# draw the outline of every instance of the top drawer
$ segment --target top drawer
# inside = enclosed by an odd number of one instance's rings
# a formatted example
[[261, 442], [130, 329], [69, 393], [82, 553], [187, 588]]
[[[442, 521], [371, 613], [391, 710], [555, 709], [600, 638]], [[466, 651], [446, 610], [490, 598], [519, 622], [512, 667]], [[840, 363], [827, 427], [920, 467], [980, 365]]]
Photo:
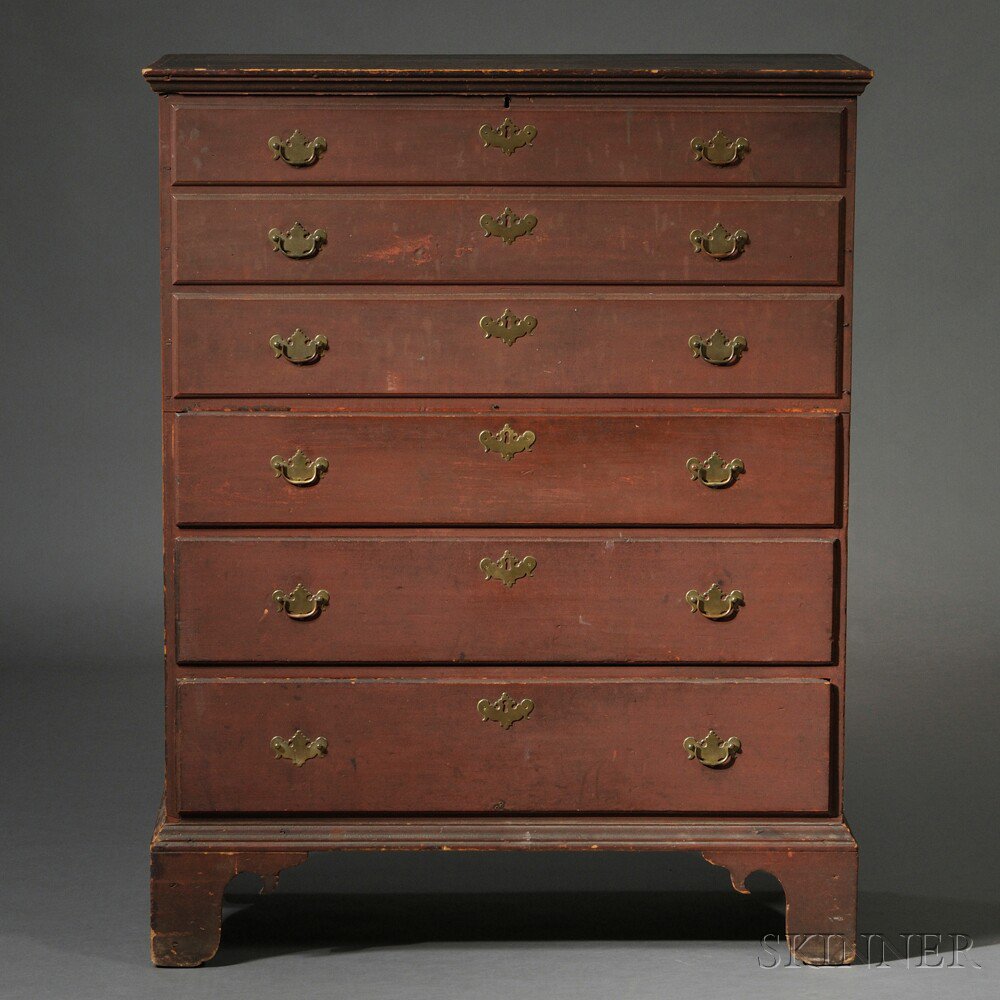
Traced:
[[508, 109], [499, 98], [354, 99], [325, 97], [272, 99], [181, 99], [172, 105], [173, 177], [176, 184], [425, 184], [792, 185], [832, 186], [843, 184], [845, 107], [837, 103], [788, 106], [759, 101], [696, 102], [656, 100], [515, 99]]

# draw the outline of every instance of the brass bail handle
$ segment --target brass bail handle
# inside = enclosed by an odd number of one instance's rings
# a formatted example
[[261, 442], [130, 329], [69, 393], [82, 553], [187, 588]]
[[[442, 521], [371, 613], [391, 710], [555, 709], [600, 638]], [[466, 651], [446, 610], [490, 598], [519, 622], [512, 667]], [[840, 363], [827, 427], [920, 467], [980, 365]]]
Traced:
[[299, 449], [289, 458], [284, 458], [280, 455], [272, 456], [269, 463], [276, 478], [280, 477], [292, 485], [300, 487], [307, 487], [317, 484], [329, 469], [330, 463], [326, 457], [320, 456], [310, 460], [304, 451]]
[[329, 350], [329, 342], [326, 336], [320, 335], [310, 338], [302, 328], [296, 327], [290, 335], [284, 338], [276, 334], [269, 338], [269, 343], [277, 360], [283, 358], [295, 365], [312, 365], [319, 361], [323, 352]]
[[313, 258], [327, 240], [327, 231], [321, 228], [310, 232], [297, 220], [290, 229], [285, 231], [275, 228], [269, 229], [268, 236], [274, 252], [279, 252], [288, 258], [296, 260]]
[[312, 594], [300, 581], [293, 590], [287, 593], [279, 589], [272, 592], [272, 598], [281, 608], [289, 619], [296, 621], [310, 621], [318, 617], [324, 608], [329, 604], [330, 598], [329, 592], [323, 589], [318, 590]]
[[740, 606], [745, 604], [743, 592], [738, 590], [731, 590], [727, 595], [719, 584], [713, 583], [708, 590], [702, 593], [697, 590], [689, 590], [684, 598], [690, 607], [692, 613], [700, 613], [706, 618], [713, 621], [725, 621], [735, 616]]
[[706, 338], [695, 334], [689, 338], [688, 345], [695, 359], [702, 359], [714, 366], [728, 366], [735, 365], [749, 345], [746, 338], [741, 335], [737, 335], [730, 340], [721, 329], [715, 328], [711, 335]]
[[693, 457], [687, 461], [686, 467], [693, 481], [699, 481], [706, 486], [713, 489], [723, 489], [732, 485], [740, 475], [745, 472], [745, 466], [742, 460], [738, 458], [734, 458], [727, 462], [722, 459], [718, 452], [713, 451], [707, 459], [703, 460]]
[[730, 139], [723, 130], [718, 130], [708, 142], [699, 136], [692, 139], [690, 145], [696, 161], [702, 160], [706, 163], [715, 166], [726, 166], [739, 162], [750, 149], [748, 140], [744, 137]]
[[696, 759], [705, 766], [712, 768], [721, 768], [730, 765], [735, 759], [735, 755], [742, 751], [742, 741], [737, 737], [730, 737], [723, 741], [714, 730], [710, 730], [706, 736], [699, 740], [693, 737], [687, 737], [683, 742], [689, 760]]
[[696, 253], [704, 252], [715, 260], [725, 260], [740, 256], [749, 241], [749, 235], [744, 229], [738, 229], [731, 234], [721, 223], [717, 223], [708, 233], [698, 229], [692, 230], [689, 236], [690, 242]]
[[272, 152], [272, 158], [283, 162], [293, 167], [306, 167], [315, 164], [327, 149], [327, 141], [322, 135], [310, 140], [299, 130], [295, 129], [288, 138], [284, 139], [277, 135], [271, 136], [267, 141], [267, 146]]

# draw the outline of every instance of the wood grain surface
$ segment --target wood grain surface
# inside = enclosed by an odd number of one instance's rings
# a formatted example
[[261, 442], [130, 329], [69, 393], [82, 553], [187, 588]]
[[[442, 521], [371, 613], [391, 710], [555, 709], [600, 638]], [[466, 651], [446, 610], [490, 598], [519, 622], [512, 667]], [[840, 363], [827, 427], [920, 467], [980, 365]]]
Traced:
[[[757, 396], [835, 396], [839, 390], [842, 297], [836, 293], [668, 291], [658, 287], [450, 288], [207, 290], [176, 291], [172, 297], [171, 379], [177, 396], [398, 396], [402, 395]], [[276, 356], [269, 344], [271, 336], [286, 338], [298, 327], [310, 338], [326, 336], [330, 347], [315, 364], [296, 365]], [[734, 365], [716, 366], [693, 354], [688, 342], [693, 335], [708, 339], [718, 327], [728, 338], [743, 337], [747, 346]], [[508, 346], [496, 336], [486, 338], [479, 319], [501, 317], [508, 308], [516, 318], [535, 317], [535, 328]]]
[[[647, 100], [609, 104], [584, 100], [535, 99], [509, 109], [497, 98], [455, 98], [351, 99], [324, 97], [221, 102], [211, 98], [188, 98], [174, 104], [173, 182], [180, 184], [355, 185], [375, 184], [730, 185], [839, 185], [843, 174], [843, 104], [763, 111], [760, 102], [730, 101], [693, 109], [679, 101]], [[328, 147], [315, 164], [298, 169], [273, 156], [267, 142], [273, 135], [285, 140], [297, 129], [308, 139], [325, 137]], [[750, 149], [737, 162], [721, 167], [696, 158], [690, 144], [696, 136], [708, 142], [720, 129], [732, 140], [745, 137]], [[498, 128], [509, 116], [515, 126], [533, 125], [538, 137], [509, 155], [483, 142], [480, 127]]]
[[[160, 100], [166, 702], [166, 789], [152, 849], [152, 957], [158, 965], [196, 966], [216, 953], [225, 885], [244, 870], [273, 881], [316, 849], [696, 850], [729, 870], [738, 891], [755, 869], [775, 874], [785, 891], [790, 953], [808, 964], [843, 964], [854, 957], [858, 849], [842, 818], [848, 482], [856, 103], [872, 72], [842, 56], [167, 56], [143, 72]], [[329, 456], [328, 476], [306, 491], [273, 478], [268, 459], [299, 447]], [[744, 460], [747, 472], [729, 491], [710, 491], [689, 480], [684, 461], [714, 451]], [[315, 166], [298, 170], [273, 159], [266, 140], [298, 129], [327, 138], [328, 150]], [[743, 753], [721, 771], [689, 760], [681, 742], [711, 729], [743, 740]], [[715, 368], [691, 354], [687, 339], [718, 328], [748, 342], [737, 365]], [[267, 231], [298, 223], [328, 233], [316, 257], [293, 261], [274, 251]], [[297, 366], [275, 356], [267, 341], [299, 327], [330, 344], [317, 365]], [[742, 255], [720, 262], [692, 249], [689, 233], [716, 225], [750, 234]], [[694, 158], [690, 139], [721, 129], [750, 146], [738, 163], [719, 168]], [[736, 615], [722, 622], [692, 612], [684, 594], [716, 584], [745, 595]], [[299, 584], [329, 591], [329, 604], [311, 621], [291, 621], [271, 595]], [[507, 464], [478, 446], [478, 430], [534, 430], [533, 448]], [[328, 739], [328, 753], [297, 768], [269, 748], [298, 729]], [[478, 128], [507, 118], [538, 133], [511, 157], [483, 144]], [[475, 703], [505, 692], [536, 707], [508, 730], [480, 719]], [[539, 222], [510, 245], [484, 234], [478, 218], [510, 210]], [[536, 317], [535, 330], [508, 347], [478, 326], [504, 311]], [[536, 565], [510, 588], [485, 577], [479, 561], [509, 552]]]
[[[172, 199], [174, 242], [172, 250], [174, 283], [516, 283], [811, 284], [836, 284], [840, 281], [843, 199], [840, 194], [693, 194], [671, 190], [580, 188], [572, 190], [499, 187], [400, 189], [356, 188], [280, 191], [261, 189], [175, 189]], [[732, 234], [743, 229], [750, 240], [740, 255], [722, 261], [693, 249], [689, 236], [693, 230], [710, 231], [719, 222]], [[311, 259], [290, 259], [276, 249], [267, 235], [272, 228], [287, 232], [297, 221], [309, 231], [325, 230], [328, 240]], [[508, 207], [519, 217], [536, 216], [535, 229], [508, 245], [499, 237], [486, 235], [478, 220], [484, 215], [498, 218]]]
[[[272, 537], [187, 538], [177, 543], [178, 588], [177, 657], [181, 663], [440, 662], [471, 663], [613, 662], [826, 663], [832, 652], [834, 545], [830, 540], [705, 540], [638, 538], [607, 531], [587, 538], [512, 531], [429, 537], [418, 533], [403, 536], [284, 539]], [[692, 611], [684, 596], [691, 589], [703, 591], [713, 583], [744, 592], [745, 604], [730, 621], [712, 621]], [[311, 621], [291, 621], [270, 596], [276, 588], [288, 592], [300, 582], [308, 589], [329, 591], [330, 605]], [[508, 549], [517, 560], [529, 555], [538, 561], [534, 572], [508, 588], [499, 579], [486, 580], [479, 564], [483, 558], [498, 559]]]
[[[181, 809], [185, 812], [481, 813], [690, 812], [732, 813], [823, 812], [829, 808], [830, 685], [821, 681], [698, 681], [561, 683], [516, 677], [503, 686], [475, 681], [186, 681], [179, 689], [179, 780]], [[713, 728], [723, 740], [737, 736], [743, 747], [729, 767], [711, 768], [689, 758], [683, 740], [704, 737]], [[328, 740], [328, 752], [298, 766], [274, 756], [271, 737], [288, 738], [296, 731]], [[505, 730], [499, 723], [482, 720], [476, 706], [480, 699], [495, 700], [505, 691], [512, 699], [532, 699], [532, 713]]]
[[635, 93], [653, 95], [672, 94], [703, 95], [766, 94], [787, 97], [822, 94], [860, 94], [873, 77], [871, 69], [841, 55], [813, 54], [532, 55], [315, 55], [306, 57], [293, 55], [176, 54], [164, 56], [142, 71], [146, 80], [158, 93], [310, 93], [395, 94], [399, 93], [498, 94], [502, 96], [555, 93], [623, 95]]
[[[423, 415], [419, 413], [358, 415], [185, 414], [176, 419], [177, 521], [183, 525], [243, 524], [288, 526], [317, 524], [484, 525], [758, 525], [832, 525], [836, 517], [838, 417], [827, 415], [696, 415], [658, 416], [607, 414], [555, 416], [529, 412], [502, 417], [488, 410], [475, 414]], [[289, 459], [300, 449], [311, 459], [326, 458], [330, 470], [312, 486], [297, 486], [276, 474], [270, 463], [273, 455]], [[688, 460], [705, 461], [715, 452], [727, 462], [738, 458], [744, 468], [726, 488], [711, 488], [691, 476]], [[530, 448], [506, 459], [480, 442], [481, 432], [497, 435], [505, 427], [535, 436]]]

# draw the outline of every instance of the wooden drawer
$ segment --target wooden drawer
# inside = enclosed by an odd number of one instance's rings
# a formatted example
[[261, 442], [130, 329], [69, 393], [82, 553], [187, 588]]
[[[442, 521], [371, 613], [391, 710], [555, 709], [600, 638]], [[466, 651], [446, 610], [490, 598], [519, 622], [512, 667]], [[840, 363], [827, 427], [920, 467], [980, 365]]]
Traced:
[[[370, 680], [187, 680], [178, 684], [178, 788], [180, 809], [186, 812], [315, 813], [657, 813], [672, 812], [759, 813], [826, 812], [830, 801], [830, 684], [817, 680], [559, 682], [518, 677], [509, 682]], [[686, 739], [702, 740], [712, 729], [724, 741], [737, 737], [741, 749], [729, 748], [729, 765], [715, 768], [689, 756]], [[308, 741], [326, 739], [326, 751], [310, 758], [281, 756], [270, 744], [275, 737], [288, 741], [299, 730]], [[496, 703], [505, 692], [514, 710], [493, 720], [479, 712], [480, 700]], [[534, 703], [529, 715], [513, 722], [525, 709], [525, 698]]]
[[[658, 288], [528, 289], [433, 289], [236, 292], [211, 290], [173, 293], [173, 385], [176, 396], [342, 396], [395, 395], [497, 396], [525, 395], [832, 396], [837, 394], [842, 297], [834, 294], [666, 292]], [[688, 345], [693, 336], [707, 342], [716, 328], [724, 332], [718, 349]], [[272, 337], [288, 342], [297, 327], [304, 332], [302, 348], [271, 346]], [[487, 338], [480, 320], [497, 321], [510, 309], [509, 331], [494, 326]], [[312, 344], [318, 336], [326, 339], [326, 350]], [[742, 337], [745, 349], [733, 343]]]
[[[555, 537], [538, 533], [479, 533], [450, 536], [394, 533], [379, 537], [250, 538], [185, 539], [177, 542], [177, 658], [185, 663], [460, 662], [500, 663], [589, 662], [827, 663], [832, 653], [835, 555], [834, 541], [763, 538], [732, 540], [637, 536], [610, 532]], [[688, 591], [705, 592], [717, 582], [725, 595], [741, 590], [745, 602], [728, 621], [710, 620], [687, 604]], [[288, 596], [299, 583], [312, 593], [328, 591], [328, 604], [311, 620], [292, 620], [272, 597], [276, 589]], [[487, 580], [482, 560], [500, 561], [506, 551], [516, 560], [534, 559], [534, 571], [508, 586], [495, 574]]]
[[[290, 99], [246, 101], [182, 100], [173, 109], [173, 179], [178, 184], [466, 184], [839, 185], [843, 178], [843, 106], [767, 109], [758, 102], [701, 102], [695, 110], [678, 102], [650, 100], [608, 103], [518, 99], [506, 110], [500, 98], [450, 100]], [[309, 166], [292, 166], [269, 146], [270, 138], [288, 139], [297, 129], [307, 141], [323, 136], [327, 149]], [[692, 139], [710, 140], [721, 129], [732, 140], [745, 137], [750, 148], [724, 167], [692, 151]], [[515, 128], [532, 125], [537, 133], [532, 142], [505, 154], [500, 146], [486, 146], [480, 128], [497, 129], [507, 117]], [[715, 157], [723, 160], [736, 153], [735, 147]]]
[[[175, 420], [177, 521], [183, 525], [564, 525], [615, 524], [752, 526], [757, 525], [833, 525], [835, 518], [839, 418], [832, 415], [664, 415], [496, 413], [488, 410], [471, 414], [336, 414], [316, 415], [184, 414]], [[282, 467], [271, 460], [290, 459], [301, 450], [306, 460]], [[716, 461], [699, 469], [688, 465], [714, 456]]]
[[[283, 192], [245, 189], [173, 193], [173, 275], [175, 283], [437, 283], [491, 283], [835, 284], [840, 282], [843, 198], [836, 194], [727, 194], [710, 197], [670, 190], [579, 188], [570, 193], [552, 189], [353, 189]], [[696, 229], [708, 234], [718, 222], [732, 235], [743, 230], [750, 240], [739, 255], [721, 261], [694, 249], [689, 236]], [[327, 240], [311, 258], [291, 259], [277, 250], [268, 235], [272, 229], [288, 232], [297, 222], [311, 233], [323, 230]], [[499, 218], [508, 206], [519, 217], [535, 216], [533, 230], [511, 242], [483, 232], [481, 217]]]

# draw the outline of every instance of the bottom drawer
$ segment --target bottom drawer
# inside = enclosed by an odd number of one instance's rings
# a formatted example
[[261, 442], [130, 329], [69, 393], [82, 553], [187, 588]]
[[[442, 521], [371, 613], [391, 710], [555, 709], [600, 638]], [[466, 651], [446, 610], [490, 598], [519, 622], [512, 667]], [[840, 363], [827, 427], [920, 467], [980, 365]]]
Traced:
[[[508, 684], [469, 680], [184, 680], [178, 684], [176, 761], [179, 811], [190, 813], [685, 813], [819, 813], [829, 811], [831, 684], [820, 680], [537, 681], [520, 677]], [[702, 741], [712, 730], [725, 744], [735, 737], [740, 745], [693, 747], [688, 740]]]

